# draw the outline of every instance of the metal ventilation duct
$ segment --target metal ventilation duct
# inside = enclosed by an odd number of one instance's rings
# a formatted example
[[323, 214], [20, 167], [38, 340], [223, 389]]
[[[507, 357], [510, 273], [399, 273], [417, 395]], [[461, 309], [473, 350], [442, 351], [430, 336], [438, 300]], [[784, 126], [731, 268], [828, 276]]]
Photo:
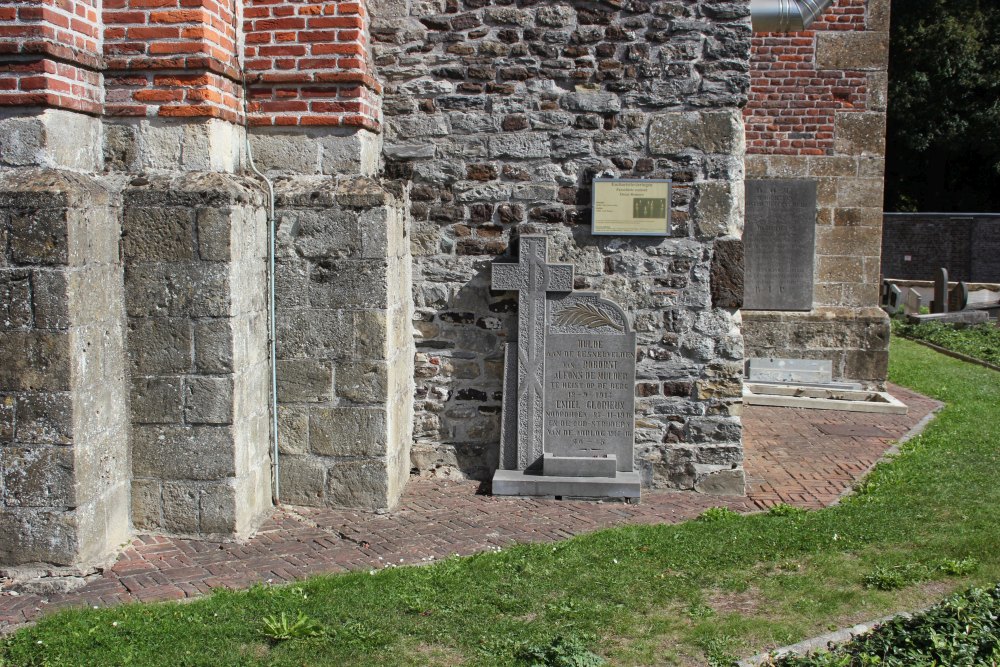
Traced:
[[767, 32], [796, 32], [805, 30], [832, 4], [833, 0], [751, 0], [751, 8], [752, 28], [754, 33]]

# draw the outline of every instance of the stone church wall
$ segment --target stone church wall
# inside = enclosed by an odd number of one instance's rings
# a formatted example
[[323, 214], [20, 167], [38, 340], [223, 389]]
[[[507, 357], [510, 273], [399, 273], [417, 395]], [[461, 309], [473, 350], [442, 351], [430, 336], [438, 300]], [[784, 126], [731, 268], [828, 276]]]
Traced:
[[[578, 287], [600, 290], [632, 312], [639, 338], [637, 456], [645, 481], [656, 486], [743, 493], [740, 405], [743, 349], [736, 304], [712, 304], [710, 270], [715, 240], [741, 234], [744, 137], [738, 107], [746, 101], [750, 36], [748, 7], [741, 4], [696, 3], [590, 2], [502, 4], [468, 0], [462, 3], [421, 3], [374, 24], [375, 64], [385, 83], [385, 177], [409, 183], [413, 236], [417, 380], [413, 464], [419, 473], [486, 478], [497, 464], [501, 394], [502, 344], [515, 325], [516, 294], [489, 293], [490, 262], [510, 255], [519, 233], [546, 233], [555, 245], [550, 260], [574, 263]], [[672, 238], [594, 237], [589, 232], [590, 181], [598, 175], [675, 179]]]
[[15, 564], [38, 561], [67, 565], [100, 560], [112, 554], [129, 536], [129, 471], [128, 404], [124, 350], [123, 273], [118, 248], [120, 229], [113, 194], [88, 176], [50, 169], [25, 169], [0, 175], [0, 563]]
[[805, 312], [743, 311], [747, 356], [831, 359], [835, 378], [859, 381], [871, 386], [884, 386], [887, 370], [889, 333], [887, 316], [878, 306], [884, 171], [889, 13], [889, 0], [839, 0], [808, 32], [785, 35], [762, 34], [754, 37], [750, 98], [744, 114], [747, 126], [747, 178], [811, 179], [817, 183], [815, 272], [812, 310]]

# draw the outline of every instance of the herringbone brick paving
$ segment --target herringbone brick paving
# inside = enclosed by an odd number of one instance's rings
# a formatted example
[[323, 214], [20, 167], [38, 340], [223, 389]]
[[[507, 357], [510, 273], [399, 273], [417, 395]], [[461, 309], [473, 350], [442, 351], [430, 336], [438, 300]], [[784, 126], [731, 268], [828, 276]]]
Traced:
[[73, 592], [43, 596], [0, 591], [0, 629], [11, 629], [58, 607], [190, 598], [219, 587], [242, 588], [261, 581], [286, 582], [317, 574], [422, 562], [455, 554], [463, 555], [521, 542], [549, 542], [616, 525], [673, 523], [692, 518], [709, 507], [723, 505], [740, 512], [755, 511], [782, 502], [810, 509], [830, 505], [883, 456], [889, 446], [940, 405], [936, 402], [894, 385], [889, 390], [911, 408], [906, 416], [747, 406], [743, 419], [749, 494], [744, 498], [723, 498], [676, 492], [644, 492], [641, 504], [500, 498], [479, 493], [479, 482], [412, 479], [397, 510], [384, 514], [305, 508], [280, 508], [248, 543], [232, 543], [145, 536], [137, 537], [109, 570]]

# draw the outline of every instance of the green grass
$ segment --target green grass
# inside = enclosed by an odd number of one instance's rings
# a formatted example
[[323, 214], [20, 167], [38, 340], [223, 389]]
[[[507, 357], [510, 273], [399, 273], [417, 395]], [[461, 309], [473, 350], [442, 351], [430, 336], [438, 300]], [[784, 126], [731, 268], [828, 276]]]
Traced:
[[[294, 586], [222, 592], [187, 604], [128, 605], [109, 609], [60, 612], [12, 636], [0, 649], [0, 666], [83, 665], [289, 665], [595, 665], [595, 653], [615, 665], [724, 665], [732, 655], [746, 655], [846, 625], [935, 601], [956, 587], [1000, 581], [1000, 486], [997, 482], [1000, 459], [1000, 373], [945, 357], [906, 340], [893, 340], [891, 379], [949, 404], [923, 434], [905, 445], [899, 458], [876, 468], [857, 494], [837, 507], [811, 513], [782, 509], [740, 518], [716, 511], [701, 520], [673, 526], [639, 526], [608, 530], [555, 544], [525, 546], [417, 567], [314, 578]], [[290, 629], [300, 619], [309, 632]]]
[[919, 324], [911, 324], [898, 320], [893, 320], [893, 331], [899, 335], [929, 342], [944, 348], [996, 365], [1000, 365], [1000, 328], [993, 322], [970, 326], [959, 326], [938, 322], [927, 322]]

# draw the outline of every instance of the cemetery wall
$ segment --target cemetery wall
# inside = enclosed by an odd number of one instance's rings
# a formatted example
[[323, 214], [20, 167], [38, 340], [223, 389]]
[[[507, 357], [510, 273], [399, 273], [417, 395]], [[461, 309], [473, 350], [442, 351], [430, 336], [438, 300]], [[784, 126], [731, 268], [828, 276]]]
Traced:
[[810, 31], [786, 35], [755, 35], [749, 102], [744, 112], [748, 130], [747, 178], [811, 179], [817, 185], [815, 267], [812, 309], [807, 312], [743, 311], [747, 357], [769, 356], [831, 359], [836, 378], [857, 380], [876, 387], [885, 383], [888, 355], [888, 320], [878, 307], [882, 215], [889, 14], [889, 0], [839, 0]]
[[881, 274], [884, 278], [906, 280], [932, 280], [937, 268], [947, 268], [950, 281], [1000, 283], [1000, 214], [926, 213], [885, 213], [883, 227]]
[[[421, 474], [488, 477], [498, 460], [503, 342], [516, 327], [516, 293], [490, 293], [490, 264], [498, 257], [511, 257], [518, 233], [544, 233], [550, 237], [550, 261], [574, 263], [578, 288], [599, 290], [632, 313], [638, 336], [636, 463], [649, 485], [743, 493], [740, 405], [743, 349], [737, 301], [713, 301], [711, 270], [714, 251], [720, 241], [742, 261], [736, 238], [741, 234], [744, 131], [739, 110], [749, 91], [749, 6], [739, 3], [568, 2], [503, 4], [470, 0], [460, 3], [386, 3], [372, 28], [376, 66], [385, 83], [384, 176], [408, 184], [411, 202], [416, 342], [416, 390], [413, 468]], [[594, 237], [589, 234], [591, 181], [598, 175], [675, 179], [672, 238]]]

